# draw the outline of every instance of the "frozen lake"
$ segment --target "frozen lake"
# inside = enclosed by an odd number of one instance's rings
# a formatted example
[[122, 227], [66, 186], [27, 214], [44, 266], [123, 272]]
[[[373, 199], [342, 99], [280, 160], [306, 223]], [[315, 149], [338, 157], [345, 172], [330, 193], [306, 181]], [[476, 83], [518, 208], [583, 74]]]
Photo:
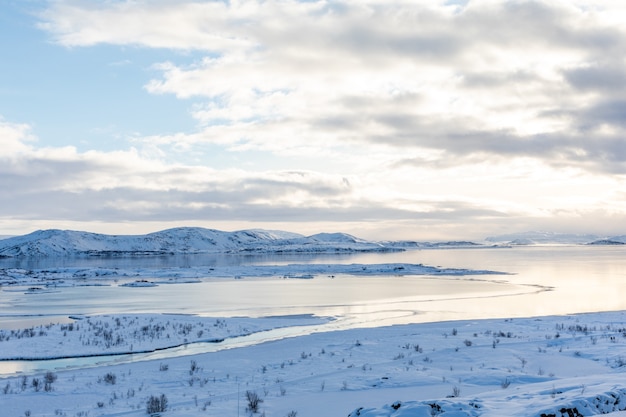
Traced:
[[[206, 255], [131, 259], [87, 259], [78, 261], [84, 267], [108, 267], [136, 265], [143, 267], [242, 265], [306, 263], [352, 264], [413, 263], [445, 267], [495, 270], [506, 272], [513, 275], [451, 277], [381, 276], [319, 276], [314, 279], [255, 278], [237, 279], [216, 278], [199, 283], [167, 285], [142, 288], [129, 288], [116, 286], [59, 288], [50, 293], [28, 294], [5, 287], [0, 293], [0, 328], [21, 327], [32, 322], [40, 322], [43, 316], [65, 317], [77, 314], [90, 314], [159, 312], [224, 316], [257, 316], [300, 314], [310, 314], [354, 317], [352, 325], [358, 325], [357, 315], [374, 325], [454, 319], [529, 316], [626, 309], [626, 262], [625, 249], [621, 247], [568, 246], [421, 250], [393, 253], [376, 253], [328, 256], [278, 255], [254, 256]], [[52, 268], [71, 265], [76, 260], [60, 259], [10, 265], [6, 260], [0, 267]], [[552, 291], [540, 291], [534, 286], [552, 287]], [[376, 317], [384, 322], [371, 323]]]
[[[256, 343], [262, 341], [299, 335], [307, 332], [449, 320], [553, 315], [626, 309], [626, 258], [622, 247], [569, 246], [565, 247], [532, 247], [423, 250], [380, 254], [375, 253], [331, 256], [193, 256], [162, 258], [120, 259], [89, 259], [80, 261], [84, 267], [139, 265], [149, 267], [322, 263], [337, 264], [420, 263], [436, 266], [504, 271], [513, 275], [499, 275], [451, 277], [441, 276], [318, 276], [313, 279], [255, 278], [215, 278], [198, 283], [162, 285], [155, 287], [130, 288], [117, 286], [59, 288], [47, 293], [31, 294], [5, 287], [0, 293], [0, 328], [19, 328], [42, 323], [67, 321], [69, 315], [128, 313], [173, 313], [228, 317], [243, 316], [251, 317], [310, 314], [337, 317], [333, 323], [307, 328], [284, 329], [229, 342], [223, 346], [200, 346], [190, 350], [160, 353], [176, 355]], [[69, 260], [44, 260], [43, 264], [31, 263], [30, 268], [69, 266]]]

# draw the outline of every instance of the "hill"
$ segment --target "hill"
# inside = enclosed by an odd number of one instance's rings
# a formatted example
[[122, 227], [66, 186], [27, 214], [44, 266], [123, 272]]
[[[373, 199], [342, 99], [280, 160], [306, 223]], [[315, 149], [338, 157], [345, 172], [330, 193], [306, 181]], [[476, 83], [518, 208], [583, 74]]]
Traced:
[[64, 256], [132, 256], [145, 255], [254, 252], [259, 253], [304, 253], [308, 252], [317, 253], [384, 251], [397, 251], [402, 249], [380, 243], [363, 240], [343, 233], [322, 233], [307, 237], [295, 233], [254, 229], [231, 232], [192, 227], [183, 227], [165, 230], [144, 235], [110, 235], [68, 230], [40, 230], [26, 235], [0, 240], [0, 257], [41, 257]]
[[488, 242], [498, 244], [521, 245], [553, 245], [586, 244], [601, 239], [601, 236], [590, 234], [578, 234], [562, 233], [539, 231], [529, 231], [527, 232], [515, 233], [489, 237], [485, 239]]

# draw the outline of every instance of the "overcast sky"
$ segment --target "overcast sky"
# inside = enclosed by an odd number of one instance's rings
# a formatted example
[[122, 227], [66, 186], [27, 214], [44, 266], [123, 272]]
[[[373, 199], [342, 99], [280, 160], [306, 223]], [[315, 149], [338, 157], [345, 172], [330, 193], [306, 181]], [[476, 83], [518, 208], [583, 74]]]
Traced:
[[328, 0], [200, 0], [7, 0], [0, 7], [0, 235], [27, 233], [37, 229], [60, 228], [119, 234], [145, 233], [176, 226], [198, 226], [229, 230], [248, 228], [279, 229], [308, 234], [324, 231], [341, 231], [372, 239], [475, 239], [497, 234], [531, 230], [609, 234], [626, 234], [626, 2], [619, 0], [469, 0]]

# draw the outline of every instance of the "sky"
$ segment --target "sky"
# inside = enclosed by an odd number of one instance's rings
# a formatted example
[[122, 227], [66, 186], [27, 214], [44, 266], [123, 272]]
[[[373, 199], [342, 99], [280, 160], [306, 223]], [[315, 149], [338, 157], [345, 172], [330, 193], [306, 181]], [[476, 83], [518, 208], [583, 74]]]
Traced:
[[323, 231], [350, 233], [367, 239], [472, 239], [527, 230], [613, 235], [626, 234], [626, 3], [618, 0], [328, 0], [150, 0], [6, 0], [0, 7], [0, 235], [24, 234], [39, 229], [59, 228], [114, 234], [140, 234], [184, 225], [229, 230], [256, 228], [286, 230], [307, 235]]

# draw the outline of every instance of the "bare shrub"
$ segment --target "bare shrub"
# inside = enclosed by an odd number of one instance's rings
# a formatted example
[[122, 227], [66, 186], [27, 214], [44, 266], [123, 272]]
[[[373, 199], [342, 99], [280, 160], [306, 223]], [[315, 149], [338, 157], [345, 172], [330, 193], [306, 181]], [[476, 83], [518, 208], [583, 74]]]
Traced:
[[52, 391], [52, 383], [53, 383], [57, 380], [57, 376], [54, 372], [48, 371], [44, 376], [44, 389], [47, 393], [48, 392]]
[[35, 391], [38, 392], [41, 388], [41, 381], [37, 378], [33, 378], [31, 384]]
[[199, 371], [199, 368], [196, 361], [195, 360], [191, 360], [190, 369], [189, 373], [191, 374], [189, 375], [193, 375], [194, 373]]
[[260, 405], [263, 401], [258, 394], [254, 391], [246, 391], [245, 395], [248, 404], [247, 406], [247, 410], [252, 413], [256, 413], [259, 411], [259, 407]]
[[156, 414], [167, 411], [167, 404], [168, 402], [166, 396], [162, 393], [160, 397], [152, 396], [148, 399], [146, 407], [146, 412], [151, 415]]
[[112, 385], [115, 385], [116, 381], [116, 375], [113, 373], [110, 372], [106, 374], [103, 379], [105, 383]]

